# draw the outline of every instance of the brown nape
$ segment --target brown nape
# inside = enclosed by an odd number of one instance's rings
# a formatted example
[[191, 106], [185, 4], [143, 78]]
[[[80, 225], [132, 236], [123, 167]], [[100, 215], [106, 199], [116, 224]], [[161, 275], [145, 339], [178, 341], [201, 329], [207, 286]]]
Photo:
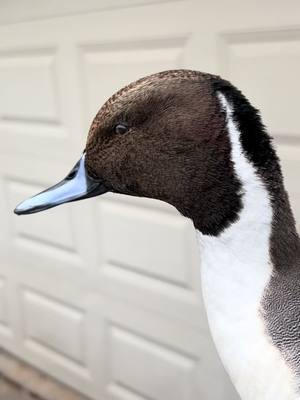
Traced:
[[217, 78], [213, 78], [213, 85], [215, 93], [220, 92], [224, 94], [229, 102], [233, 105], [233, 116], [238, 127], [241, 133], [241, 142], [246, 154], [248, 158], [254, 165], [258, 174], [265, 184], [272, 202], [273, 214], [273, 223], [271, 240], [270, 244], [272, 261], [277, 270], [286, 269], [292, 267], [300, 255], [300, 243], [295, 224], [287, 193], [285, 191], [280, 163], [272, 144], [272, 139], [266, 131], [261, 119], [259, 112], [253, 107], [237, 88], [227, 81]]
[[[213, 90], [212, 82], [217, 77], [199, 72], [184, 70], [162, 72], [142, 79], [120, 90], [105, 103], [96, 116], [91, 127], [86, 148], [86, 164], [88, 172], [105, 183], [113, 191], [131, 195], [158, 199], [174, 205], [183, 215], [192, 219], [196, 228], [205, 234], [217, 235], [235, 220], [241, 207], [240, 184], [235, 176], [230, 156], [230, 142], [226, 132], [225, 115], [220, 110], [219, 102]], [[118, 123], [128, 127], [128, 131], [122, 134], [115, 133], [114, 128]]]

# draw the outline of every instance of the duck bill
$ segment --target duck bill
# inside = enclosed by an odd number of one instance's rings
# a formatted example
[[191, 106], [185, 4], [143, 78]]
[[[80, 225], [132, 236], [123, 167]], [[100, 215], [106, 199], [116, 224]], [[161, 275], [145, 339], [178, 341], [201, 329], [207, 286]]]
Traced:
[[39, 212], [62, 204], [100, 195], [109, 191], [108, 190], [103, 183], [94, 179], [88, 175], [85, 166], [85, 154], [83, 154], [81, 158], [67, 176], [67, 177], [55, 185], [47, 189], [24, 201], [17, 206], [14, 211], [16, 215], [30, 214]]

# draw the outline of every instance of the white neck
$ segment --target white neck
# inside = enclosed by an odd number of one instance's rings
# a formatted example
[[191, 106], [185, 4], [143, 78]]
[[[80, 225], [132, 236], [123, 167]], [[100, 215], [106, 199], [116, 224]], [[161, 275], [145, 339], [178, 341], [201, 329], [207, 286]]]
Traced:
[[204, 236], [198, 231], [198, 241], [201, 252], [201, 266], [203, 295], [213, 337], [221, 358], [243, 400], [293, 400], [300, 399], [297, 395], [293, 375], [283, 359], [279, 351], [272, 343], [267, 334], [260, 310], [260, 305], [264, 291], [269, 281], [273, 269], [269, 253], [269, 244], [271, 232], [272, 216], [272, 208], [266, 188], [242, 150], [239, 132], [232, 117], [232, 110], [224, 96], [219, 93], [219, 98], [227, 116], [227, 128], [231, 143], [231, 157], [235, 168], [235, 172], [241, 182], [243, 207], [238, 220], [217, 237]]

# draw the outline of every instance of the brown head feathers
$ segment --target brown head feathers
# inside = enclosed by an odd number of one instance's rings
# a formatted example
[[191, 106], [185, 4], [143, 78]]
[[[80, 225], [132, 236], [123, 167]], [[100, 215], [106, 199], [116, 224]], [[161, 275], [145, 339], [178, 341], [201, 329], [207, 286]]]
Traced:
[[[89, 173], [93, 176], [104, 181], [112, 191], [138, 196], [154, 198], [165, 201], [173, 205], [184, 215], [192, 219], [196, 227], [204, 233], [216, 235], [236, 219], [240, 206], [239, 183], [235, 177], [230, 157], [230, 143], [225, 131], [225, 116], [221, 109], [213, 84], [220, 78], [195, 71], [183, 70], [176, 70], [163, 72], [143, 78], [123, 88], [109, 99], [99, 111], [92, 124], [89, 134], [86, 149], [86, 166]], [[114, 128], [118, 124], [125, 124], [129, 129], [123, 134], [116, 134]]]

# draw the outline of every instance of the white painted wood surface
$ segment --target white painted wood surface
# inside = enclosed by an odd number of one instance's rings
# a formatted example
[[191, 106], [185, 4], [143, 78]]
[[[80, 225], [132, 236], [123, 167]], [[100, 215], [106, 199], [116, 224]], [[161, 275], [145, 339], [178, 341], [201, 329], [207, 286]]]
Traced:
[[237, 397], [217, 357], [208, 329], [200, 291], [200, 273], [193, 229], [190, 222], [180, 217], [174, 209], [159, 202], [108, 195], [102, 198], [71, 204], [37, 215], [16, 217], [11, 212], [18, 201], [55, 182], [67, 173], [82, 151], [91, 119], [99, 107], [117, 89], [140, 76], [164, 69], [186, 67], [221, 74], [239, 86], [256, 106], [261, 108], [265, 121], [276, 138], [296, 215], [300, 223], [300, 191], [299, 187], [300, 153], [300, 124], [298, 114], [300, 55], [300, 6], [298, 1], [274, 2], [267, 0], [250, 2], [228, 1], [132, 1], [127, 0], [74, 2], [40, 2], [12, 0], [0, 6], [0, 138], [0, 342], [3, 347], [65, 383], [95, 399], [134, 400], [150, 399], [157, 400], [233, 400]]

